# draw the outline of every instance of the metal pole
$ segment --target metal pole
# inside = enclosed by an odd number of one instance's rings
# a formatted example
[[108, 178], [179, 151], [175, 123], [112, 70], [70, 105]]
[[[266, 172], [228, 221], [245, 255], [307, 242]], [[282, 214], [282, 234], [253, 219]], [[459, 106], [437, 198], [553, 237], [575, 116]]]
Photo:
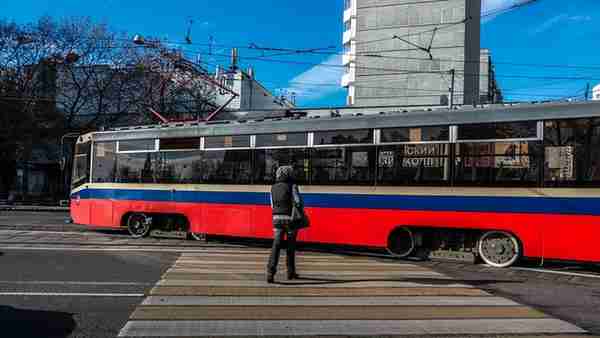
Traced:
[[588, 101], [589, 97], [590, 87], [590, 83], [587, 83], [585, 93], [585, 101]]
[[451, 80], [450, 97], [450, 108], [452, 111], [453, 107], [454, 95], [455, 77], [455, 69], [451, 69], [450, 72], [451, 76]]

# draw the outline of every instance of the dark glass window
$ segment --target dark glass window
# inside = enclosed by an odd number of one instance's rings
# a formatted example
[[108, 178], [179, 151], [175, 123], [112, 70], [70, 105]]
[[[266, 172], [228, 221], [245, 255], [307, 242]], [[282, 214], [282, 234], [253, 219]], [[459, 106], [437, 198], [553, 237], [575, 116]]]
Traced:
[[151, 139], [146, 140], [131, 140], [119, 141], [119, 152], [130, 151], [155, 151], [155, 140]]
[[336, 131], [314, 132], [314, 145], [324, 145], [347, 144], [369, 144], [373, 143], [373, 131], [369, 129], [362, 130], [356, 130]]
[[450, 161], [448, 157], [448, 144], [416, 144], [414, 145], [406, 145], [384, 146], [380, 147], [378, 153], [378, 184], [389, 185], [443, 185], [449, 183], [450, 169]]
[[71, 180], [71, 185], [72, 189], [80, 186], [89, 182], [90, 156], [91, 142], [84, 143], [80, 143], [76, 144], [75, 148], [75, 152], [73, 166], [73, 172]]
[[364, 185], [369, 185], [374, 183], [375, 163], [375, 147], [334, 147], [330, 148], [320, 148], [311, 150], [311, 184], [336, 184], [343, 185], [347, 184]]
[[94, 155], [92, 175], [93, 175], [92, 181], [95, 183], [110, 183], [114, 182], [117, 169], [116, 162], [116, 142], [99, 142], [94, 144], [94, 150], [93, 155]]
[[555, 121], [545, 121], [544, 141], [545, 153], [544, 170], [544, 180], [546, 186], [585, 186], [600, 187], [600, 119], [582, 119]]
[[115, 181], [121, 183], [157, 183], [158, 181], [155, 169], [156, 167], [157, 153], [119, 153], [117, 156], [117, 165]]
[[160, 150], [189, 150], [200, 149], [200, 138], [172, 138], [168, 139], [160, 139]]
[[200, 151], [181, 151], [177, 152], [168, 152], [158, 153], [155, 170], [155, 175], [158, 183], [171, 184], [181, 184], [200, 183], [202, 180], [202, 167], [203, 153]]
[[442, 126], [440, 127], [431, 127], [409, 128], [391, 128], [381, 129], [381, 142], [384, 143], [417, 142], [444, 141], [449, 141], [449, 126]]
[[306, 146], [307, 144], [308, 135], [305, 133], [291, 133], [287, 134], [262, 134], [256, 135], [256, 147], [261, 147], [284, 146]]
[[541, 142], [487, 142], [483, 143], [467, 143], [459, 144], [457, 149], [455, 185], [508, 186], [534, 186], [538, 185], [539, 162], [541, 147]]
[[281, 166], [290, 165], [294, 167], [294, 177], [298, 183], [307, 183], [309, 175], [309, 157], [308, 150], [304, 149], [264, 149], [255, 151], [254, 172], [255, 172], [254, 183], [261, 184], [270, 184], [274, 182], [276, 170]]
[[205, 149], [235, 148], [250, 147], [250, 135], [237, 135], [235, 136], [215, 136], [205, 137]]
[[458, 140], [481, 140], [504, 139], [535, 138], [537, 137], [537, 121], [527, 121], [525, 122], [497, 123], [479, 124], [462, 125], [458, 127]]
[[216, 151], [204, 151], [201, 170], [201, 179], [203, 183], [218, 184], [247, 184], [251, 183], [252, 172], [251, 169], [251, 150], [220, 150]]

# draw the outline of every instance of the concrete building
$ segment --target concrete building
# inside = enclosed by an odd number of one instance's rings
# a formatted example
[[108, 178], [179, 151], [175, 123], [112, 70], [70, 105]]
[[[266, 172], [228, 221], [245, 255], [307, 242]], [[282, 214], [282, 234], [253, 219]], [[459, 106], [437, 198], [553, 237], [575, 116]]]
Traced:
[[503, 97], [502, 92], [496, 80], [494, 67], [489, 49], [481, 49], [480, 56], [480, 68], [479, 103], [483, 104], [494, 103], [499, 103], [503, 101]]
[[454, 70], [454, 104], [476, 104], [480, 98], [480, 34], [481, 2], [477, 0], [456, 0], [438, 1], [416, 0], [346, 0], [343, 18], [345, 30], [343, 37], [344, 51], [343, 64], [347, 67], [341, 84], [348, 89], [348, 104], [359, 106], [394, 105], [401, 106], [424, 105], [447, 105], [450, 100], [449, 89], [452, 85], [451, 70]]
[[[230, 111], [246, 111], [259, 110], [282, 109], [292, 108], [295, 106], [293, 102], [283, 97], [276, 96], [267, 89], [257, 80], [255, 71], [251, 68], [246, 71], [236, 67], [234, 67], [226, 71], [221, 68], [217, 68], [215, 75], [215, 79], [221, 84], [240, 95], [230, 103], [225, 110]], [[230, 94], [226, 93], [218, 92], [216, 98], [217, 104], [223, 104], [230, 98]]]

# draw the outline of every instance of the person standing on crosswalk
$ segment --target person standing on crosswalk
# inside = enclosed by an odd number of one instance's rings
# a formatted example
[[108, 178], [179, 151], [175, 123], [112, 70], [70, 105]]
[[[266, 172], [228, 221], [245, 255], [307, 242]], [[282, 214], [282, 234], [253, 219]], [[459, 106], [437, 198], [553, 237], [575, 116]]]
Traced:
[[287, 268], [287, 280], [296, 279], [300, 276], [296, 273], [295, 258], [296, 241], [298, 230], [308, 226], [308, 219], [305, 215], [303, 201], [299, 191], [298, 187], [295, 183], [292, 166], [282, 166], [277, 169], [275, 182], [271, 189], [271, 197], [272, 217], [274, 232], [274, 239], [270, 256], [267, 267], [267, 283], [273, 283], [277, 269], [283, 237], [287, 234], [287, 252], [286, 256]]

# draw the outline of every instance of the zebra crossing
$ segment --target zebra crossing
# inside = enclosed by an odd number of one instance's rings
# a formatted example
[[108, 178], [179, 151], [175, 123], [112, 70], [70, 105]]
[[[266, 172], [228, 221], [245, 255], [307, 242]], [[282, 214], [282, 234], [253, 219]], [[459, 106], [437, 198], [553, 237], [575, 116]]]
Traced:
[[247, 337], [292, 336], [300, 337], [329, 336], [417, 336], [472, 335], [489, 336], [585, 334], [580, 328], [508, 299], [491, 295], [487, 292], [416, 264], [328, 254], [298, 253], [297, 262], [301, 280], [285, 281], [285, 268], [281, 266], [275, 284], [265, 283], [265, 265], [268, 255], [266, 250], [217, 249], [194, 253], [183, 253], [130, 316], [129, 320], [119, 333], [119, 337], [165, 337], [242, 336]]

